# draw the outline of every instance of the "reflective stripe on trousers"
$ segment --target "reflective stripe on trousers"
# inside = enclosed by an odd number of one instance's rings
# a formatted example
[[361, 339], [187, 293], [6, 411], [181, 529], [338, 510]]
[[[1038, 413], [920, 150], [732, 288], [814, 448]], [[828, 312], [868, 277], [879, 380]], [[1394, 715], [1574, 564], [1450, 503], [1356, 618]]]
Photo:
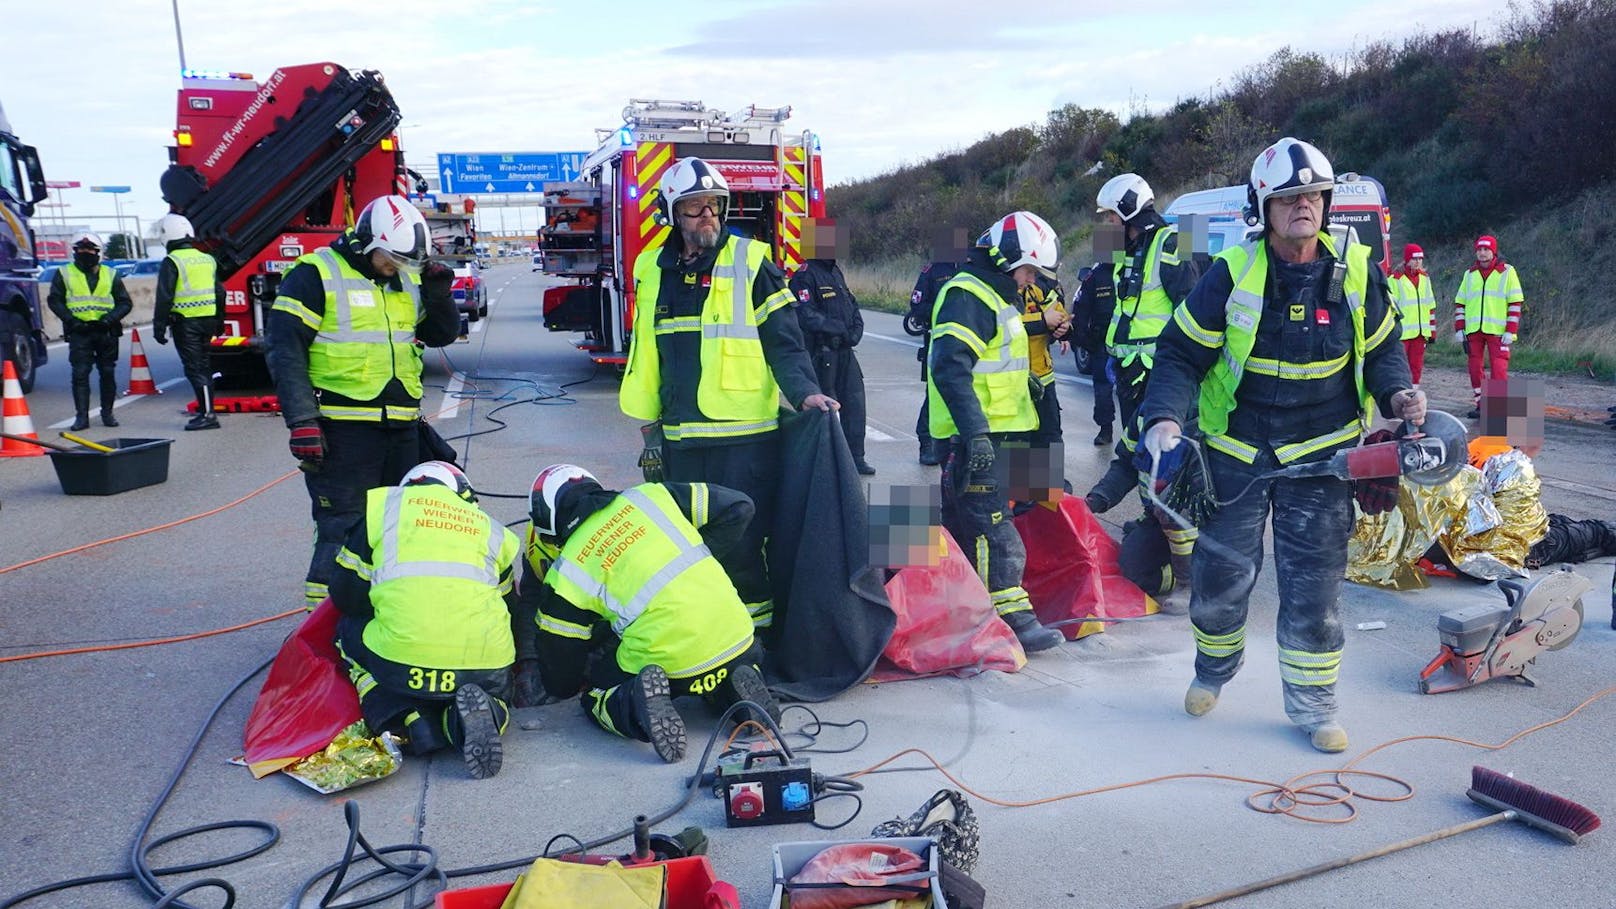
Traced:
[[[1279, 601], [1276, 623], [1286, 713], [1301, 726], [1331, 720], [1336, 712], [1335, 685], [1344, 638], [1339, 618], [1339, 598], [1346, 565], [1346, 544], [1352, 525], [1350, 485], [1333, 477], [1258, 481], [1241, 497], [1219, 508], [1201, 528], [1192, 559], [1192, 593], [1190, 613], [1197, 650], [1195, 665], [1197, 678], [1219, 685], [1230, 680], [1242, 666], [1250, 595], [1262, 565], [1264, 525], [1272, 511], [1276, 577]], [[1251, 466], [1216, 451], [1211, 451], [1207, 460], [1218, 495], [1236, 495], [1256, 474], [1279, 466], [1271, 452], [1262, 452]]]

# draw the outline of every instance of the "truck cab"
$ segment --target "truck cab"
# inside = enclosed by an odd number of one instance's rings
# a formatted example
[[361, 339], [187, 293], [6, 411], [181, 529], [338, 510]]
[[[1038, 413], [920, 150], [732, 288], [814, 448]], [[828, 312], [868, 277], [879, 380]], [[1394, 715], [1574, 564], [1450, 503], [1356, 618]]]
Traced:
[[47, 189], [36, 149], [21, 142], [13, 133], [4, 109], [0, 106], [0, 221], [4, 222], [0, 229], [0, 359], [12, 361], [23, 393], [32, 391], [38, 366], [48, 359], [41, 317], [38, 250], [28, 220], [34, 214], [35, 206], [47, 197]]

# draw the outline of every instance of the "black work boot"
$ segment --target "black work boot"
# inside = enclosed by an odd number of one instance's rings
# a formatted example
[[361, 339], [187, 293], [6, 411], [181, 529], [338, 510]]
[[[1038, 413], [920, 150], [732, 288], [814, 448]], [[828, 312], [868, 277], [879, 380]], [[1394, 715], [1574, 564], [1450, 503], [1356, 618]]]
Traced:
[[121, 425], [116, 418], [111, 407], [104, 407], [101, 411], [101, 421], [103, 426], [111, 428]]
[[877, 470], [872, 466], [862, 457], [858, 457], [854, 459], [856, 469], [859, 474], [865, 476], [874, 476]]
[[90, 424], [89, 418], [87, 413], [82, 411], [77, 413], [75, 418], [68, 430], [76, 432], [87, 429]]
[[194, 431], [221, 428], [215, 414], [200, 411], [187, 422], [183, 428], [187, 431]]
[[[781, 710], [771, 693], [758, 670], [752, 665], [744, 663], [733, 667], [727, 680], [731, 704], [741, 701], [748, 701], [764, 709], [777, 727], [781, 718]], [[741, 716], [734, 718], [738, 721], [744, 721], [748, 717]]]
[[684, 758], [686, 750], [686, 731], [682, 718], [673, 704], [668, 676], [662, 667], [652, 664], [643, 668], [634, 680], [627, 683], [636, 722], [644, 740], [652, 744], [659, 757], [666, 763], [676, 763]]
[[1093, 440], [1093, 445], [1097, 447], [1102, 447], [1112, 445], [1114, 441], [1112, 427], [1108, 425], [1101, 428]]
[[461, 686], [456, 692], [454, 708], [458, 721], [458, 736], [463, 760], [472, 779], [484, 779], [496, 775], [502, 767], [502, 744], [500, 740], [500, 723], [496, 715], [496, 701], [478, 685], [473, 683]]
[[1047, 628], [1040, 623], [1032, 610], [1024, 609], [999, 616], [1011, 628], [1026, 653], [1042, 651], [1059, 645], [1063, 640], [1063, 636], [1058, 630]]
[[919, 442], [919, 463], [928, 466], [935, 466], [940, 464], [942, 443], [930, 437], [920, 437]]

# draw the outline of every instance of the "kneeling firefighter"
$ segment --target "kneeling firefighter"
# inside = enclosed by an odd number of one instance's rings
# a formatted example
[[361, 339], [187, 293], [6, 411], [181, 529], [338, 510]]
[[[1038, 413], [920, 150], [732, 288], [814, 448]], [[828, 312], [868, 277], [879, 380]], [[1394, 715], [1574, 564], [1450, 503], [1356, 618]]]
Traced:
[[530, 493], [531, 526], [526, 545], [526, 569], [518, 608], [537, 618], [540, 673], [546, 690], [557, 698], [582, 692], [581, 707], [606, 731], [650, 743], [666, 763], [681, 761], [686, 749], [686, 727], [672, 701], [675, 696], [696, 695], [725, 707], [742, 700], [758, 705], [777, 721], [779, 712], [757, 668], [752, 619], [716, 556], [741, 543], [754, 510], [749, 497], [729, 488], [701, 483], [645, 483], [619, 492], [602, 488], [591, 473], [572, 464], [546, 466], [536, 477]]
[[393, 731], [407, 736], [409, 753], [422, 754], [447, 746], [459, 746], [470, 775], [479, 779], [496, 775], [503, 760], [499, 737], [507, 725], [511, 668], [515, 655], [507, 598], [513, 595], [513, 567], [521, 546], [516, 536], [476, 506], [472, 487], [460, 469], [444, 461], [430, 461], [409, 469], [399, 486], [370, 489], [363, 519], [354, 527], [337, 559], [329, 594], [339, 612], [338, 642], [359, 695], [362, 714], [372, 732]]

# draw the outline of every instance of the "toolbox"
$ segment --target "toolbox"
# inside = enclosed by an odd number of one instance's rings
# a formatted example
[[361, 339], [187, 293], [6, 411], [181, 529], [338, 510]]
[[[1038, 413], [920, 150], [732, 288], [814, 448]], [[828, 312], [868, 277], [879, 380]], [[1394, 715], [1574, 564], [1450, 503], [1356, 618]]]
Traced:
[[99, 443], [115, 449], [111, 452], [100, 452], [89, 449], [69, 451], [48, 450], [64, 494], [71, 495], [110, 495], [133, 489], [167, 482], [171, 439], [141, 439], [119, 438]]
[[[787, 883], [800, 872], [807, 863], [826, 848], [864, 840], [852, 840], [843, 842], [827, 841], [778, 843], [773, 848], [774, 889], [768, 909], [790, 909], [791, 903]], [[926, 861], [926, 869], [930, 872], [929, 885], [929, 909], [948, 909], [948, 902], [943, 895], [939, 851], [932, 837], [892, 837], [866, 840], [897, 846], [912, 851]]]

